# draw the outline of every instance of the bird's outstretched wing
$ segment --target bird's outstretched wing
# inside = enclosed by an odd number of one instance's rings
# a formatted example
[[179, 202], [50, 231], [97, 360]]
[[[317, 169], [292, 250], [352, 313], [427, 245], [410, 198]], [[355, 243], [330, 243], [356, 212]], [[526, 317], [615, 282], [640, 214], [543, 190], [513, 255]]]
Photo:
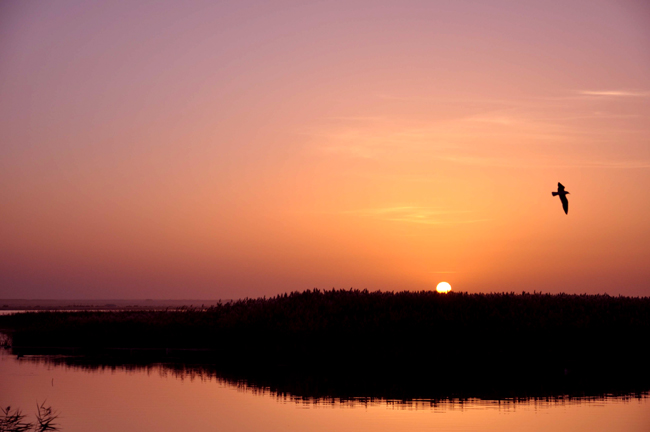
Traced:
[[565, 187], [560, 183], [558, 181], [558, 192], [560, 192], [564, 191]]
[[560, 197], [565, 214], [568, 214], [568, 200], [566, 196], [566, 195], [562, 194], [564, 195], [560, 195]]

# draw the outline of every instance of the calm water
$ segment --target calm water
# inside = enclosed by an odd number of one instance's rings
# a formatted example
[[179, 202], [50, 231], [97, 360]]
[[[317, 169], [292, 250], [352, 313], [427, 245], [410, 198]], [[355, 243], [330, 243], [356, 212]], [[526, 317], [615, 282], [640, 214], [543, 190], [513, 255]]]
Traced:
[[649, 431], [650, 427], [650, 398], [615, 398], [520, 401], [414, 401], [408, 403], [382, 400], [370, 401], [361, 400], [317, 402], [284, 396], [191, 371], [177, 372], [160, 365], [130, 370], [124, 368], [86, 369], [61, 365], [29, 357], [18, 359], [7, 351], [0, 349], [0, 406], [20, 407], [31, 416], [36, 402], [45, 400], [60, 413], [59, 422], [63, 431], [177, 431], [181, 430], [202, 431], [487, 431], [515, 430], [520, 431]]
[[36, 310], [29, 310], [20, 309], [16, 310], [0, 310], [0, 315], [9, 315], [19, 313], [25, 313], [46, 312], [105, 312], [116, 312], [122, 310], [116, 309], [68, 309]]

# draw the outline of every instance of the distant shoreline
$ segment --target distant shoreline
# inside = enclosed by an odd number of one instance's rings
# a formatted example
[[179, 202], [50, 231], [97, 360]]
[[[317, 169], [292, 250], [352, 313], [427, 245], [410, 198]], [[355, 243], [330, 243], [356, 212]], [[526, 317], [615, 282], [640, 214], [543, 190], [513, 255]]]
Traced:
[[10, 310], [21, 311], [58, 310], [56, 311], [67, 310], [71, 311], [94, 310], [164, 310], [167, 308], [197, 308], [214, 306], [220, 302], [228, 302], [228, 299], [218, 300], [184, 299], [179, 300], [167, 299], [85, 299], [76, 300], [71, 299], [0, 299], [0, 311]]

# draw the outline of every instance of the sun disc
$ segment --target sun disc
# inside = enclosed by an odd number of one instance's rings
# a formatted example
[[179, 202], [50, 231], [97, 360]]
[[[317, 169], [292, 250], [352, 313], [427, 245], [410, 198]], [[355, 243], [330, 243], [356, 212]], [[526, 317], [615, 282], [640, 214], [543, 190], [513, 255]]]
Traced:
[[451, 292], [451, 286], [449, 283], [445, 282], [441, 282], [437, 285], [436, 290], [437, 292], [442, 293], [448, 293], [450, 290]]

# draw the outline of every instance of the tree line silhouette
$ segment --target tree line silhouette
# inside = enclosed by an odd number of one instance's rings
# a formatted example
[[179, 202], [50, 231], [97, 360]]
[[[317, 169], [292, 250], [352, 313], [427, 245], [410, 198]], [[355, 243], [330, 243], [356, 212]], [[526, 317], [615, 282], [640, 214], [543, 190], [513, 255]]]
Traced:
[[650, 298], [597, 295], [506, 293], [484, 294], [420, 292], [372, 292], [356, 290], [308, 290], [268, 298], [246, 299], [219, 304], [211, 308], [168, 311], [26, 313], [0, 317], [0, 327], [11, 332], [14, 346], [79, 347], [88, 350], [115, 347], [130, 348], [207, 349], [206, 360], [234, 370], [259, 371], [262, 375], [273, 370], [309, 379], [315, 375], [370, 384], [375, 380], [414, 381], [454, 389], [479, 381], [487, 387], [515, 387], [535, 382], [543, 386], [562, 386], [570, 382], [586, 384], [595, 380], [609, 388], [625, 387], [634, 391], [649, 389], [650, 375], [645, 364], [645, 345], [650, 335]]

